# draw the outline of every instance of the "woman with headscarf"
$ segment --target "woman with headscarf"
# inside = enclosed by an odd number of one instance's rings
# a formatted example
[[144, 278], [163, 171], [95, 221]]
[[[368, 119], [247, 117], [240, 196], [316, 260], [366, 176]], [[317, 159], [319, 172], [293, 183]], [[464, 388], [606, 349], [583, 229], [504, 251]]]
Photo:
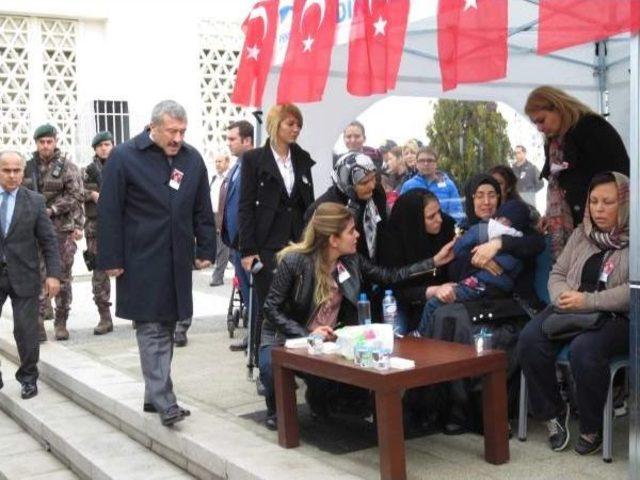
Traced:
[[386, 197], [383, 188], [377, 183], [376, 168], [370, 157], [365, 154], [357, 152], [348, 152], [338, 159], [331, 174], [333, 185], [308, 208], [305, 214], [305, 225], [309, 222], [313, 214], [319, 205], [326, 202], [333, 202], [345, 205], [354, 215], [359, 236], [357, 247], [357, 252], [373, 262], [377, 261], [382, 235], [386, 222]]
[[547, 192], [547, 206], [541, 227], [551, 234], [552, 254], [554, 259], [559, 256], [573, 230], [583, 219], [588, 185], [596, 173], [607, 171], [615, 171], [629, 175], [629, 158], [621, 138], [617, 131], [603, 118], [577, 99], [554, 87], [542, 86], [535, 89], [529, 94], [525, 107], [525, 112], [541, 133], [546, 137], [545, 150], [546, 159], [541, 175], [549, 181]]
[[[425, 190], [411, 190], [398, 198], [389, 218], [380, 259], [384, 266], [398, 267], [433, 257], [445, 245], [453, 239], [455, 223], [454, 219], [441, 211], [438, 199], [432, 192]], [[432, 275], [406, 282], [402, 289], [398, 289], [394, 294], [398, 302], [400, 325], [399, 333], [404, 334], [415, 329], [426, 300], [425, 293], [428, 286], [444, 284], [448, 279], [445, 265], [436, 269]]]
[[[546, 421], [551, 449], [559, 452], [568, 446], [570, 436], [568, 425], [570, 416], [569, 405], [563, 403], [556, 378], [556, 354], [569, 342], [571, 371], [576, 385], [576, 400], [579, 411], [580, 434], [574, 450], [581, 455], [597, 452], [602, 446], [603, 411], [609, 383], [609, 361], [613, 356], [629, 353], [629, 324], [628, 315], [630, 299], [629, 282], [629, 178], [616, 172], [598, 173], [590, 182], [583, 224], [575, 229], [552, 270], [548, 285], [552, 304], [531, 320], [523, 330], [518, 343], [518, 356], [529, 387], [529, 400], [534, 416]], [[543, 331], [546, 319], [556, 312], [571, 312], [587, 315], [592, 312], [599, 312], [600, 328], [582, 331], [572, 338], [563, 340], [551, 340]]]

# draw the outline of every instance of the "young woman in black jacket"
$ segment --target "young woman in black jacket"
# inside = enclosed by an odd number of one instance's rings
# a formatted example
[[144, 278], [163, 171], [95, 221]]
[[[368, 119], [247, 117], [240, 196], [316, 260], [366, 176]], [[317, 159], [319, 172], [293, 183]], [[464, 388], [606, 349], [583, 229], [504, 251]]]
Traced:
[[[301, 242], [288, 246], [278, 254], [279, 264], [263, 308], [264, 319], [259, 357], [260, 378], [266, 390], [267, 424], [268, 428], [276, 428], [275, 403], [271, 362], [271, 348], [275, 345], [282, 345], [287, 338], [305, 337], [311, 333], [319, 334], [328, 339], [333, 339], [335, 326], [357, 324], [357, 301], [364, 279], [382, 284], [393, 284], [432, 272], [434, 268], [447, 263], [453, 259], [452, 248], [453, 242], [448, 243], [433, 257], [404, 267], [392, 269], [377, 266], [355, 251], [359, 236], [352, 212], [343, 205], [329, 202], [319, 205], [306, 228]], [[308, 392], [321, 390], [326, 383], [307, 375]]]

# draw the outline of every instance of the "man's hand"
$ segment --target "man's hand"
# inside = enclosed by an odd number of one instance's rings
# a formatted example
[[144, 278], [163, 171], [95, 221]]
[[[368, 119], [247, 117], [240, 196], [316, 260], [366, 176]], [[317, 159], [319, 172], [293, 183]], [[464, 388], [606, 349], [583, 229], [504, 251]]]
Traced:
[[53, 298], [59, 293], [60, 289], [60, 282], [58, 278], [52, 277], [47, 277], [45, 281], [45, 292], [48, 298]]
[[450, 262], [454, 259], [454, 254], [453, 247], [456, 240], [455, 238], [443, 246], [440, 250], [433, 258], [434, 265], [437, 267], [444, 265]]
[[194, 261], [195, 268], [199, 270], [202, 269], [207, 268], [211, 266], [211, 262], [210, 260], [202, 259], [197, 259], [197, 257]]
[[493, 240], [477, 246], [472, 249], [473, 256], [471, 260], [472, 265], [478, 268], [484, 268], [487, 263], [492, 260], [502, 247], [502, 243], [500, 239], [493, 239]]
[[73, 234], [74, 240], [76, 241], [80, 241], [83, 237], [83, 230], [81, 229], [74, 229]]
[[124, 269], [122, 268], [117, 268], [115, 269], [109, 269], [105, 271], [108, 276], [111, 277], [118, 277], [124, 273]]
[[52, 209], [50, 208], [46, 208], [46, 213], [48, 217], [51, 217], [52, 215]]
[[453, 283], [447, 283], [441, 286], [440, 286], [435, 296], [441, 301], [445, 303], [452, 303], [456, 301], [456, 297], [454, 288], [455, 284]]
[[241, 260], [242, 267], [247, 271], [251, 271], [252, 266], [255, 259], [261, 260], [259, 259], [261, 258], [257, 255], [252, 255], [244, 257]]
[[557, 304], [558, 307], [563, 310], [579, 310], [584, 309], [585, 305], [585, 298], [584, 293], [576, 291], [565, 291], [558, 297]]
[[90, 194], [90, 198], [94, 203], [98, 203], [99, 197], [99, 192], [93, 191], [91, 191]]

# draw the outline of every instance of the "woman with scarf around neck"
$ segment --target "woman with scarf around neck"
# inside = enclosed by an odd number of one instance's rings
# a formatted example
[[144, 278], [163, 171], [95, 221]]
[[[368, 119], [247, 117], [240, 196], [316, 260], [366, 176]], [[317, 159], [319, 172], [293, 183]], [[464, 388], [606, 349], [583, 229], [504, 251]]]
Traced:
[[629, 158], [621, 138], [615, 129], [603, 118], [577, 99], [558, 89], [550, 86], [540, 86], [529, 94], [524, 111], [546, 139], [545, 148], [545, 163], [540, 176], [548, 180], [546, 211], [540, 225], [541, 229], [551, 235], [552, 257], [557, 259], [573, 230], [583, 219], [588, 186], [592, 178], [599, 172], [614, 171], [629, 175]]
[[[629, 235], [629, 178], [616, 172], [598, 173], [590, 183], [583, 222], [572, 234], [552, 270], [548, 286], [552, 304], [530, 321], [522, 331], [518, 345], [518, 355], [529, 389], [529, 399], [533, 416], [545, 421], [549, 432], [549, 442], [553, 451], [561, 451], [569, 445], [570, 436], [568, 424], [570, 416], [569, 405], [564, 403], [559, 392], [555, 369], [556, 355], [565, 344], [570, 343], [570, 364], [576, 387], [576, 400], [579, 411], [580, 436], [575, 444], [575, 451], [582, 455], [597, 452], [602, 446], [603, 411], [609, 383], [609, 361], [613, 356], [629, 353], [629, 324], [628, 315], [630, 294], [629, 289], [628, 253]], [[584, 313], [601, 312], [606, 318], [600, 329], [581, 332], [571, 340], [551, 341], [542, 332], [543, 321], [555, 310]]]
[[338, 159], [331, 174], [333, 185], [308, 208], [305, 214], [305, 225], [309, 222], [313, 214], [319, 205], [326, 202], [333, 202], [345, 205], [354, 215], [359, 236], [357, 247], [357, 252], [375, 263], [378, 258], [379, 248], [387, 218], [386, 213], [386, 196], [382, 187], [377, 183], [376, 168], [372, 160], [368, 155], [358, 152], [348, 152]]
[[[441, 211], [439, 200], [432, 192], [425, 190], [411, 190], [398, 198], [389, 218], [380, 258], [382, 266], [398, 267], [433, 257], [440, 249], [454, 238], [455, 220]], [[404, 283], [402, 288], [393, 292], [397, 300], [400, 325], [399, 333], [403, 335], [416, 328], [426, 300], [425, 293], [428, 286], [445, 284], [448, 280], [446, 265], [438, 268], [432, 274]]]

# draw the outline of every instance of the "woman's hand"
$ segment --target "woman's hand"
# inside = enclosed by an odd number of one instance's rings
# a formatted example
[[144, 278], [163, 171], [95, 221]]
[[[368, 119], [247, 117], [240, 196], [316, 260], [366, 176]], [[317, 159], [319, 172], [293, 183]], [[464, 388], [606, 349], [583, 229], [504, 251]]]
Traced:
[[495, 276], [501, 275], [503, 273], [503, 269], [495, 260], [491, 260], [482, 268], [486, 271]]
[[498, 238], [477, 246], [472, 249], [473, 256], [471, 257], [471, 264], [477, 268], [484, 268], [492, 260], [502, 247], [502, 241]]
[[434, 265], [437, 267], [444, 265], [450, 262], [454, 259], [454, 255], [453, 246], [456, 240], [455, 238], [443, 246], [440, 250], [433, 258]]
[[580, 310], [585, 308], [585, 298], [584, 293], [576, 291], [566, 291], [561, 293], [557, 301], [557, 305], [560, 309], [567, 310]]
[[311, 332], [311, 333], [315, 335], [319, 335], [323, 337], [325, 341], [332, 341], [336, 339], [336, 337], [332, 328], [328, 326], [319, 326]]
[[445, 303], [454, 303], [456, 300], [455, 290], [454, 289], [455, 283], [447, 283], [440, 286], [437, 291], [436, 296], [439, 300]]
[[437, 295], [438, 289], [439, 291], [440, 286], [428, 286], [425, 292], [425, 297], [427, 300]]
[[538, 221], [536, 226], [536, 230], [540, 233], [544, 235], [547, 233], [548, 225], [548, 220], [546, 216], [542, 216]]

